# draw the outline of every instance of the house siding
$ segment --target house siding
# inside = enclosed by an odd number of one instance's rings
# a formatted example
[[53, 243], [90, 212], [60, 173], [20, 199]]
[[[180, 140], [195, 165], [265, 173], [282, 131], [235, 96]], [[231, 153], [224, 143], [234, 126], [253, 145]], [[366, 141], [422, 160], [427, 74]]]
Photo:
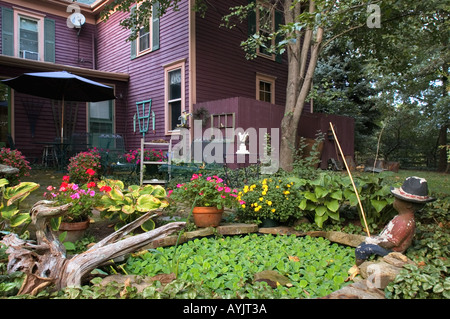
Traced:
[[126, 41], [131, 31], [123, 29], [119, 24], [120, 20], [125, 19], [129, 13], [116, 12], [105, 22], [99, 22], [97, 30], [97, 50], [98, 56], [97, 65], [99, 69], [104, 71], [125, 72], [130, 74], [128, 91], [123, 93], [127, 103], [127, 116], [122, 119], [125, 124], [124, 128], [127, 135], [127, 145], [128, 149], [139, 148], [141, 135], [138, 130], [138, 124], [136, 124], [137, 132], [133, 132], [133, 118], [136, 112], [136, 102], [152, 99], [152, 109], [155, 113], [156, 121], [156, 133], [150, 132], [146, 135], [147, 140], [160, 139], [167, 139], [164, 130], [165, 113], [164, 108], [164, 66], [179, 60], [185, 60], [185, 104], [187, 109], [189, 104], [189, 28], [188, 19], [189, 1], [184, 1], [179, 4], [178, 11], [169, 10], [160, 20], [160, 48], [154, 51], [132, 59], [130, 55], [130, 42]]
[[[25, 9], [32, 13], [34, 12], [38, 14], [45, 15], [45, 18], [51, 19], [55, 21], [55, 63], [92, 69], [94, 67], [93, 60], [93, 36], [95, 33], [95, 25], [93, 24], [86, 23], [82, 28], [78, 36], [78, 29], [72, 29], [67, 26], [67, 17], [69, 13], [62, 12], [61, 15], [56, 15], [48, 13], [44, 11], [33, 10], [19, 5], [14, 4], [14, 7]], [[11, 3], [0, 1], [0, 7], [13, 8]], [[3, 46], [1, 36], [0, 39], [0, 52], [3, 52]], [[0, 28], [1, 26], [2, 17], [0, 17]]]
[[247, 3], [247, 1], [239, 0], [226, 1], [214, 2], [214, 6], [209, 6], [204, 18], [196, 16], [196, 49], [197, 67], [196, 71], [197, 77], [197, 103], [238, 96], [256, 99], [256, 73], [268, 75], [276, 78], [275, 89], [275, 104], [284, 106], [286, 97], [287, 71], [286, 55], [283, 55], [283, 62], [281, 63], [262, 57], [251, 60], [246, 59], [244, 50], [240, 46], [241, 42], [248, 38], [246, 20], [232, 29], [228, 29], [222, 26], [222, 17], [229, 12], [229, 8]]
[[[210, 114], [234, 113], [236, 119], [235, 128], [241, 128], [245, 130], [249, 128], [255, 128], [257, 132], [261, 129], [267, 129], [267, 133], [271, 133], [271, 128], [280, 128], [281, 123], [284, 113], [284, 108], [267, 102], [257, 101], [255, 99], [242, 97], [235, 97], [226, 99], [199, 103], [194, 105], [194, 110], [203, 107], [209, 110]], [[322, 132], [325, 137], [320, 166], [323, 169], [327, 169], [328, 163], [328, 159], [332, 158], [341, 161], [341, 157], [337, 154], [336, 149], [335, 141], [327, 138], [327, 134], [330, 127], [329, 123], [332, 122], [340, 142], [344, 155], [354, 159], [354, 119], [343, 116], [318, 113], [305, 113], [301, 117], [297, 133], [298, 137], [302, 137], [310, 139], [315, 139], [318, 131]], [[228, 149], [228, 156], [233, 156], [238, 147], [236, 139], [232, 139], [235, 141], [234, 149]], [[203, 128], [206, 129], [212, 127], [209, 119]], [[220, 129], [225, 138], [225, 129]], [[237, 163], [236, 157], [232, 162]], [[255, 112], [256, 108], [259, 112]], [[261, 153], [262, 150], [257, 150]]]
[[[55, 137], [59, 136], [59, 129], [55, 126], [51, 100], [14, 92], [13, 99], [13, 129], [12, 134], [16, 145], [25, 156], [31, 161], [40, 160], [43, 146], [42, 141], [53, 141]], [[43, 15], [47, 18], [55, 21], [55, 65], [61, 65], [61, 71], [65, 66], [92, 70], [95, 66], [95, 54], [94, 49], [96, 24], [86, 22], [80, 30], [67, 27], [67, 16], [70, 14], [65, 11], [65, 7], [61, 7], [59, 12], [57, 7], [52, 7], [51, 13], [49, 12], [31, 9], [16, 3], [12, 4], [4, 1], [0, 1], [0, 7], [11, 8], [16, 7], [24, 9], [32, 13]], [[0, 65], [0, 79], [15, 77], [27, 72], [33, 72], [48, 71], [49, 64], [37, 64], [23, 63], [27, 65], [23, 67], [16, 65]], [[87, 104], [79, 101], [77, 115], [72, 117], [75, 122], [72, 132], [85, 132], [87, 128]], [[115, 102], [115, 126], [117, 132], [125, 132], [126, 128], [123, 120], [126, 116], [126, 101], [118, 98]], [[125, 82], [87, 76], [92, 80], [109, 85], [114, 85], [117, 93], [126, 91], [127, 86]], [[65, 137], [70, 136], [71, 132], [65, 129]], [[26, 105], [35, 105], [31, 112]], [[0, 36], [0, 51], [4, 48]], [[0, 29], [2, 24], [2, 18], [0, 13]]]

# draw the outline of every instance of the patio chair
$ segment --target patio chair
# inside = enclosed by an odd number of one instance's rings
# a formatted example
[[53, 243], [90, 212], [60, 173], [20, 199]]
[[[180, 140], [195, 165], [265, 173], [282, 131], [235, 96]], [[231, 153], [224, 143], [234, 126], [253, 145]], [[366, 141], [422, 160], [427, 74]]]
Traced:
[[118, 177], [125, 181], [131, 182], [138, 178], [136, 173], [137, 165], [133, 163], [128, 163], [125, 157], [125, 153], [126, 155], [124, 140], [122, 136], [118, 134], [101, 134], [98, 139], [99, 141], [99, 148], [103, 170], [103, 175], [107, 177], [112, 177], [116, 178]]
[[91, 133], [87, 132], [76, 132], [71, 135], [70, 140], [69, 153], [69, 157], [75, 156], [77, 153], [88, 151], [92, 144], [92, 137]]

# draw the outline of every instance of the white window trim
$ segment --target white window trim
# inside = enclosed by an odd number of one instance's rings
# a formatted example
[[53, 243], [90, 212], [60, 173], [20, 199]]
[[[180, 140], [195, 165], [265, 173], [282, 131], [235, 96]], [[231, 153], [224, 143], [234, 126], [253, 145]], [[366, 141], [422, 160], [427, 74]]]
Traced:
[[171, 120], [170, 116], [169, 103], [173, 101], [169, 99], [169, 72], [179, 69], [181, 70], [181, 112], [186, 111], [185, 86], [185, 61], [184, 59], [181, 61], [177, 61], [170, 64], [164, 65], [164, 88], [165, 92], [164, 97], [164, 112], [165, 124], [164, 122], [165, 128], [165, 135], [176, 135], [180, 134], [180, 129], [172, 130], [170, 128]]
[[38, 61], [44, 61], [44, 21], [45, 15], [34, 12], [17, 7], [13, 7], [14, 15], [14, 57], [20, 57], [20, 25], [20, 18], [22, 17], [38, 21], [38, 54], [39, 58]]
[[266, 82], [271, 84], [271, 92], [270, 90], [271, 95], [271, 99], [270, 103], [275, 104], [275, 87], [276, 77], [260, 73], [256, 73], [256, 100], [260, 100], [260, 90], [259, 86], [261, 81]]
[[[272, 23], [272, 28], [271, 32], [275, 31], [275, 10], [269, 3], [259, 0], [257, 2], [258, 5], [266, 7], [271, 11]], [[261, 57], [269, 59], [275, 61], [276, 57], [276, 55], [275, 54], [271, 54], [269, 55], [264, 53], [260, 51], [260, 47], [258, 45], [257, 50], [257, 55]], [[256, 11], [256, 33], [259, 34], [260, 30], [260, 11], [258, 8]], [[275, 44], [275, 38], [271, 38], [271, 45], [274, 46]]]

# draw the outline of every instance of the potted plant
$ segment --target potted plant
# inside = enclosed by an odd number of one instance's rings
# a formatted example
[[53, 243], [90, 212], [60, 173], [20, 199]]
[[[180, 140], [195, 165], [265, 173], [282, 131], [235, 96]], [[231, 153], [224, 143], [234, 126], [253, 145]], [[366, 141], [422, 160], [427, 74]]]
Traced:
[[219, 176], [204, 176], [201, 174], [193, 174], [189, 182], [182, 184], [177, 184], [176, 188], [171, 193], [169, 190], [170, 199], [177, 202], [189, 204], [194, 209], [192, 210], [194, 221], [197, 227], [214, 227], [219, 226], [222, 216], [225, 207], [232, 208], [237, 202], [238, 191], [227, 186]]
[[[70, 182], [70, 176], [63, 176], [63, 180], [59, 187], [52, 186], [48, 186], [44, 196], [46, 199], [54, 201], [58, 206], [70, 203], [73, 204], [65, 215], [58, 218], [53, 218], [51, 222], [53, 230], [68, 231], [67, 240], [72, 241], [81, 237], [89, 226], [90, 222], [90, 218], [93, 214], [93, 209], [96, 205], [101, 195], [101, 193], [97, 186], [96, 182], [90, 181], [82, 185]], [[86, 174], [90, 176], [94, 176], [96, 172], [91, 169], [87, 169]]]

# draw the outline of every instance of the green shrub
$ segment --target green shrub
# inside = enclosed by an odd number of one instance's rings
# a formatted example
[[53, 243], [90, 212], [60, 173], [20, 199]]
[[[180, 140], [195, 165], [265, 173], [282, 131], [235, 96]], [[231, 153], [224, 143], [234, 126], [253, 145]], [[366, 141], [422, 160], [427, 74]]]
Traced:
[[298, 186], [295, 182], [289, 179], [281, 177], [265, 178], [253, 184], [244, 186], [242, 190], [238, 195], [238, 200], [240, 205], [238, 209], [237, 216], [244, 221], [254, 221], [258, 223], [267, 218], [276, 220], [281, 222], [285, 222], [293, 218], [300, 218], [303, 212], [298, 208], [300, 201]]
[[[101, 171], [102, 167], [101, 162], [101, 158], [100, 154], [97, 149], [92, 149], [86, 152], [81, 152], [69, 159], [69, 164], [67, 168], [69, 176], [71, 181], [78, 184], [84, 184], [90, 181], [95, 181], [99, 179], [101, 175]], [[91, 171], [87, 172], [89, 170], [93, 170], [93, 175]]]

